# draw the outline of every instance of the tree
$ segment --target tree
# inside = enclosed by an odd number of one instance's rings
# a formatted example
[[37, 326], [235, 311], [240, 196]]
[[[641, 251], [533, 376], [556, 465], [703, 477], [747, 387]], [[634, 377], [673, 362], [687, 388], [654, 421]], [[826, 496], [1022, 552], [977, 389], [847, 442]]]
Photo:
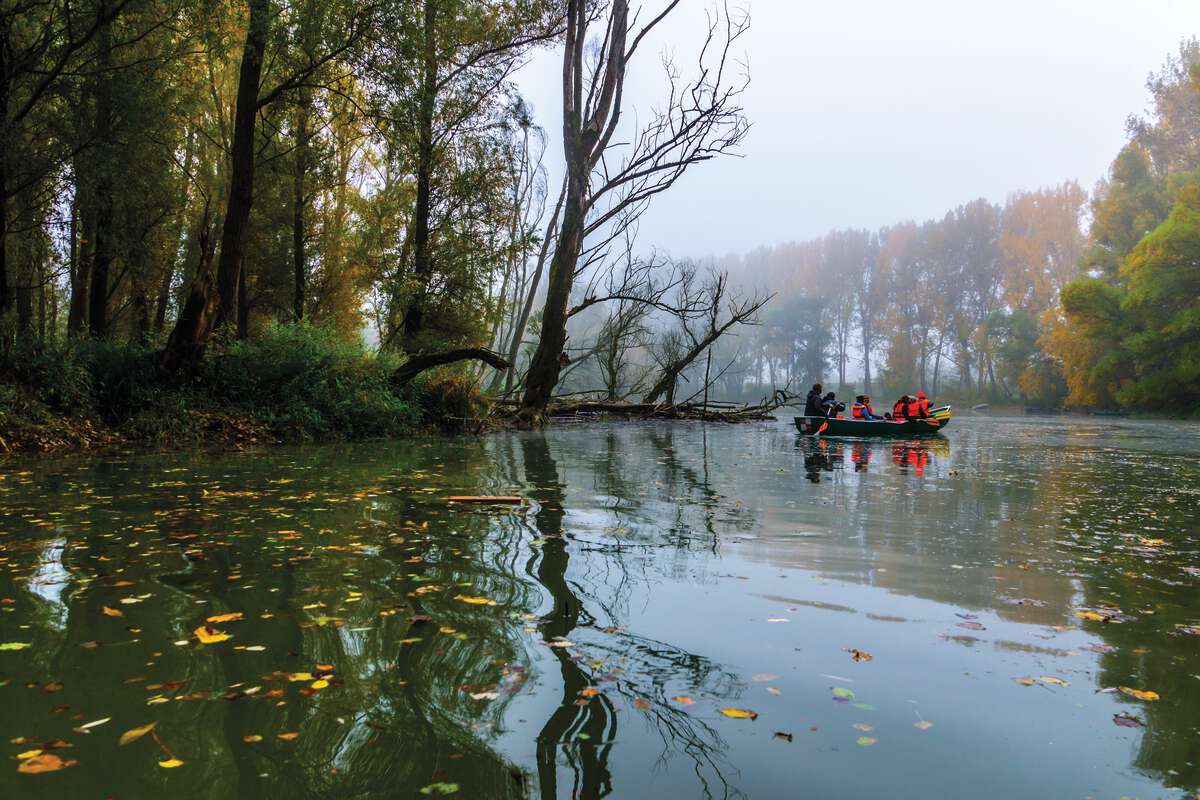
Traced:
[[614, 138], [621, 124], [627, 67], [646, 36], [680, 4], [674, 0], [640, 29], [633, 27], [628, 0], [614, 0], [607, 9], [604, 35], [593, 66], [585, 58], [585, 46], [594, 11], [584, 0], [568, 0], [563, 65], [563, 138], [567, 183], [562, 215], [557, 227], [542, 320], [542, 331], [527, 377], [519, 418], [526, 426], [538, 427], [560, 374], [570, 298], [586, 236], [599, 230], [633, 207], [670, 188], [690, 166], [735, 149], [747, 132], [747, 123], [738, 102], [745, 81], [731, 83], [727, 68], [730, 49], [747, 28], [747, 20], [726, 20], [722, 42], [717, 42], [719, 27], [712, 19], [699, 58], [698, 74], [692, 81], [681, 85], [674, 67], [668, 66], [671, 87], [666, 108], [653, 114], [649, 122], [633, 137], [632, 144], [617, 156]]

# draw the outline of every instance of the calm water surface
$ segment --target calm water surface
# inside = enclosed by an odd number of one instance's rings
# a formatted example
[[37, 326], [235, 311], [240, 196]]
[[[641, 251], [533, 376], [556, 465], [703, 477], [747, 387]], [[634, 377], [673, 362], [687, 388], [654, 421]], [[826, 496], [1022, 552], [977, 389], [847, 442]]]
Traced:
[[[0, 463], [0, 797], [7, 798], [546, 798], [1191, 798], [1200, 784], [1200, 429], [1175, 423], [959, 418], [941, 441], [803, 441], [783, 422], [758, 426], [636, 425], [563, 428], [547, 433], [259, 452], [250, 454], [21, 461]], [[446, 495], [457, 494], [521, 494], [530, 502], [516, 510], [447, 505]]]

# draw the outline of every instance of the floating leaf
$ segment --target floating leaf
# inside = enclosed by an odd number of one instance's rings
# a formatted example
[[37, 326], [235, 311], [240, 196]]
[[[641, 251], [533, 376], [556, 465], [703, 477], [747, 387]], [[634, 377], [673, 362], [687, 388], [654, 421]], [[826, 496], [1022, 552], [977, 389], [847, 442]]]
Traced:
[[496, 601], [489, 598], [470, 596], [460, 594], [452, 598], [464, 603], [475, 605], [488, 605], [492, 606], [496, 605]]
[[1123, 712], [1113, 715], [1113, 722], [1117, 725], [1123, 727], [1140, 728], [1145, 727], [1145, 723], [1133, 716]]
[[635, 699], [633, 702], [634, 707], [639, 710], [647, 710], [651, 708], [651, 704], [649, 700], [640, 697]]
[[927, 730], [933, 727], [933, 723], [925, 720], [922, 720], [917, 722], [913, 723], [913, 727], [914, 727], [920, 730]]
[[202, 625], [194, 630], [195, 635], [201, 644], [210, 644], [225, 641], [231, 638], [231, 635], [218, 630], [208, 625]]
[[22, 760], [18, 767], [18, 772], [28, 774], [36, 774], [57, 771], [77, 764], [77, 760], [65, 760], [53, 754], [41, 754]]
[[957, 623], [957, 626], [965, 629], [979, 631], [986, 630], [985, 626], [977, 622], [969, 621]]
[[733, 708], [719, 709], [719, 713], [731, 718], [740, 719], [748, 719], [755, 720], [758, 716], [757, 712], [745, 709]]
[[152, 730], [158, 725], [156, 721], [143, 726], [129, 730], [122, 734], [119, 739], [119, 745], [126, 745], [141, 738]]
[[80, 733], [88, 733], [91, 729], [102, 725], [110, 721], [112, 718], [102, 718], [73, 728], [74, 731]]
[[672, 698], [673, 702], [685, 706], [689, 706], [695, 704], [696, 701], [692, 698], [688, 696], [684, 695], [680, 695]]
[[314, 681], [310, 684], [310, 688], [317, 690], [326, 688], [330, 685], [328, 680], [322, 678]]
[[778, 739], [789, 742], [793, 742], [793, 734], [785, 732], [777, 731], [773, 733], [773, 738]]
[[855, 693], [850, 689], [842, 687], [835, 687], [831, 690], [834, 698], [845, 701], [851, 700], [856, 698]]
[[428, 795], [448, 795], [457, 793], [460, 788], [457, 783], [436, 782], [423, 787], [419, 790], [421, 794]]
[[1121, 692], [1134, 697], [1140, 700], [1151, 701], [1156, 701], [1161, 698], [1155, 691], [1133, 689], [1129, 687], [1121, 686], [1119, 688]]
[[852, 726], [853, 728], [862, 732], [870, 732], [874, 730], [874, 726], [866, 723], [854, 723]]
[[13, 651], [22, 650], [30, 647], [32, 643], [18, 642], [9, 642], [5, 643], [0, 643], [0, 651]]
[[1042, 676], [1037, 679], [1043, 684], [1058, 686], [1069, 686], [1069, 682], [1060, 678], [1052, 676]]
[[292, 741], [296, 740], [300, 736], [299, 732], [285, 732], [277, 734], [277, 738], [286, 741]]
[[780, 677], [778, 675], [767, 673], [760, 674], [756, 674], [752, 676], [752, 680], [758, 682], [767, 682], [775, 680]]
[[244, 617], [242, 612], [232, 612], [229, 613], [211, 616], [206, 619], [207, 622], [212, 623], [220, 623], [240, 620]]
[[261, 735], [255, 734], [250, 734], [242, 737], [243, 743], [255, 743], [260, 742], [264, 739]]
[[118, 609], [116, 609], [106, 606], [102, 606], [102, 613], [107, 616], [114, 617], [123, 617], [123, 612]]
[[1074, 611], [1074, 616], [1078, 618], [1094, 621], [1104, 621], [1108, 618], [1103, 615], [1092, 611]]
[[314, 680], [313, 674], [309, 672], [298, 672], [288, 674], [289, 681], [294, 682], [299, 682], [303, 681], [305, 682]]
[[579, 695], [583, 697], [593, 697], [597, 696], [601, 694], [600, 690], [594, 687], [586, 687], [578, 692]]
[[856, 649], [850, 649], [849, 651], [852, 657], [855, 662], [865, 662], [873, 660], [873, 656], [868, 652]]
[[863, 746], [871, 746], [878, 742], [876, 738], [867, 736], [863, 736], [856, 739], [856, 744]]
[[157, 761], [160, 767], [169, 769], [178, 767], [183, 765], [186, 762], [174, 757]]

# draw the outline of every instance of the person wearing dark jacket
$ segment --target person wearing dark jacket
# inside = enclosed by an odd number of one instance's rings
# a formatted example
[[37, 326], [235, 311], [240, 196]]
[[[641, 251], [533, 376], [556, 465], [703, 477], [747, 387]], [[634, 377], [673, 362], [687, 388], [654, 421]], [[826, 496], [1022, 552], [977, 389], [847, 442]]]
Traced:
[[907, 414], [908, 406], [912, 399], [907, 395], [903, 395], [894, 405], [892, 415], [894, 420], [902, 420], [907, 419]]
[[845, 404], [837, 401], [836, 396], [834, 392], [828, 392], [821, 401], [821, 412], [819, 416], [830, 418], [835, 418], [846, 408]]
[[815, 383], [807, 395], [805, 405], [804, 415], [810, 417], [824, 416], [824, 410], [821, 405], [822, 401], [822, 392], [823, 388], [820, 383]]

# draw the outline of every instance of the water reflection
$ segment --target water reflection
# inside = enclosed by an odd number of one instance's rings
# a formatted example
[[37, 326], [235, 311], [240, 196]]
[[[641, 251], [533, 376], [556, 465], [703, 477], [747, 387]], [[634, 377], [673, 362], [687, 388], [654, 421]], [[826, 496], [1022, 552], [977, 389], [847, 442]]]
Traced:
[[[799, 439], [784, 426], [623, 425], [457, 440], [271, 452], [234, 457], [161, 457], [32, 463], [4, 471], [0, 483], [0, 642], [29, 647], [0, 651], [0, 722], [13, 757], [50, 743], [78, 764], [51, 776], [0, 769], [0, 797], [173, 794], [188, 797], [424, 797], [456, 786], [458, 797], [708, 797], [1179, 796], [1200, 789], [1200, 666], [1195, 593], [1200, 580], [1200, 438], [1195, 427], [965, 420], [943, 439], [888, 441]], [[519, 509], [447, 506], [444, 496], [523, 493], [532, 503]], [[120, 732], [153, 721], [155, 734], [120, 748]], [[206, 646], [194, 634], [207, 624], [233, 638]], [[174, 771], [157, 766], [168, 751], [186, 763]], [[758, 713], [757, 721], [722, 716], [730, 707]], [[81, 724], [108, 717], [111, 721], [81, 734]]]

